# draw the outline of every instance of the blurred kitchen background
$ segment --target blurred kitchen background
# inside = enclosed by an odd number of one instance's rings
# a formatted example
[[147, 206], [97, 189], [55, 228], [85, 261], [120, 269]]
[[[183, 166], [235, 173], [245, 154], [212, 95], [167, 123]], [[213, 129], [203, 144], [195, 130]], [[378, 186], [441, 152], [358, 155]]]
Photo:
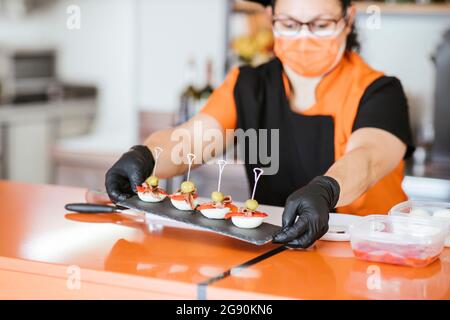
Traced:
[[[47, 183], [103, 189], [104, 173], [116, 159], [132, 145], [140, 143], [153, 131], [169, 127], [191, 116], [201, 107], [213, 89], [220, 84], [230, 67], [237, 64], [259, 64], [272, 57], [271, 25], [260, 6], [235, 0], [0, 0], [0, 178], [31, 183]], [[404, 187], [411, 197], [450, 201], [450, 3], [445, 1], [361, 1], [357, 3], [358, 14], [357, 21], [363, 56], [372, 66], [401, 79], [409, 99], [411, 116], [418, 148], [408, 166]], [[223, 188], [240, 200], [246, 200], [248, 192], [243, 168], [239, 164], [225, 168]], [[217, 166], [205, 166], [195, 171], [195, 181], [207, 196], [216, 184]]]

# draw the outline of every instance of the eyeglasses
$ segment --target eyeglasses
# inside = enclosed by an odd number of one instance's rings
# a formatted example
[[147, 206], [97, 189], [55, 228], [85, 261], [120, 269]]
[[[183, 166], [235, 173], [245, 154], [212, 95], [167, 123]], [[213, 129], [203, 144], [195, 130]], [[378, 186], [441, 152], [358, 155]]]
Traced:
[[305, 23], [297, 20], [288, 16], [282, 16], [278, 17], [274, 17], [272, 20], [273, 30], [275, 34], [280, 36], [287, 37], [294, 37], [300, 34], [300, 33], [304, 24], [307, 26], [310, 33], [318, 37], [329, 37], [334, 35], [338, 29], [338, 25], [341, 20], [346, 20], [345, 15], [338, 19], [316, 19]]

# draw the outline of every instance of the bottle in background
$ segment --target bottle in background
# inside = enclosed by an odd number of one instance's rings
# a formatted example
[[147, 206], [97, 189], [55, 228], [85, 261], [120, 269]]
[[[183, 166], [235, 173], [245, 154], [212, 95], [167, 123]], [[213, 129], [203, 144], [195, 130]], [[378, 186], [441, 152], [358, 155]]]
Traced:
[[206, 75], [205, 79], [206, 83], [204, 87], [199, 91], [199, 102], [197, 106], [198, 108], [197, 113], [202, 108], [212, 93], [214, 89], [213, 84], [213, 64], [212, 59], [208, 59], [206, 63]]
[[184, 76], [186, 87], [183, 91], [180, 98], [180, 104], [178, 112], [175, 123], [176, 126], [190, 119], [197, 111], [197, 107], [199, 100], [199, 91], [195, 87], [195, 83], [197, 75], [197, 68], [196, 63], [194, 59], [189, 59], [185, 69]]

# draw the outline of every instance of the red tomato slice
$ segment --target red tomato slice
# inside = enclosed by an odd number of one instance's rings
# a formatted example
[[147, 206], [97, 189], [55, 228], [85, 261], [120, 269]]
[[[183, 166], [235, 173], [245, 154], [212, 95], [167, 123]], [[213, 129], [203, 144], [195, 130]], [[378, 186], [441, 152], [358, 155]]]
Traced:
[[214, 204], [210, 203], [207, 203], [199, 205], [196, 209], [200, 211], [200, 210], [211, 209], [215, 209], [215, 208]]
[[[136, 188], [138, 192], [142, 193], [151, 192], [152, 192], [152, 188], [143, 186], [137, 186]], [[163, 195], [167, 195], [167, 193], [164, 189], [160, 188], [157, 188], [158, 193]]]
[[150, 190], [149, 189], [149, 188], [141, 186], [137, 186], [136, 188], [138, 192], [144, 193]]
[[[173, 194], [168, 196], [170, 197], [170, 198], [174, 200], [179, 201], [185, 200], [185, 195], [183, 194]], [[198, 198], [198, 196], [199, 195], [195, 194], [193, 196], [194, 199]]]
[[[215, 209], [216, 208], [214, 204], [215, 203], [204, 203], [206, 204], [202, 204], [197, 207], [197, 210], [211, 209]], [[236, 212], [238, 208], [238, 207], [232, 204], [232, 203], [228, 203], [224, 205], [225, 208], [229, 208], [231, 212]]]
[[225, 207], [229, 208], [231, 212], [236, 212], [238, 211], [238, 207], [231, 203], [227, 203], [226, 205], [225, 203]]
[[168, 193], [164, 190], [165, 189], [159, 188], [158, 192], [163, 195], [166, 195], [167, 197]]
[[234, 216], [237, 216], [250, 218], [261, 217], [263, 218], [268, 216], [268, 215], [262, 212], [256, 211], [252, 212], [250, 217], [248, 214], [241, 212], [235, 211], [237, 212], [230, 212], [226, 214], [225, 219], [229, 219]]

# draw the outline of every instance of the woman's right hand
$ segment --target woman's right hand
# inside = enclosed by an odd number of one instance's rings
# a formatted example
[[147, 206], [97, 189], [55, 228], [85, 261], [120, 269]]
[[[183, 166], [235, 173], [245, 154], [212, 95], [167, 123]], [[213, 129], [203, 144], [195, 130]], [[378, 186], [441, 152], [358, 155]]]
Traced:
[[149, 148], [143, 145], [139, 145], [133, 147], [127, 152], [121, 156], [119, 160], [106, 172], [105, 182], [106, 190], [111, 200], [115, 203], [123, 201], [137, 193], [136, 187], [142, 184], [152, 173], [154, 165], [154, 158]]

